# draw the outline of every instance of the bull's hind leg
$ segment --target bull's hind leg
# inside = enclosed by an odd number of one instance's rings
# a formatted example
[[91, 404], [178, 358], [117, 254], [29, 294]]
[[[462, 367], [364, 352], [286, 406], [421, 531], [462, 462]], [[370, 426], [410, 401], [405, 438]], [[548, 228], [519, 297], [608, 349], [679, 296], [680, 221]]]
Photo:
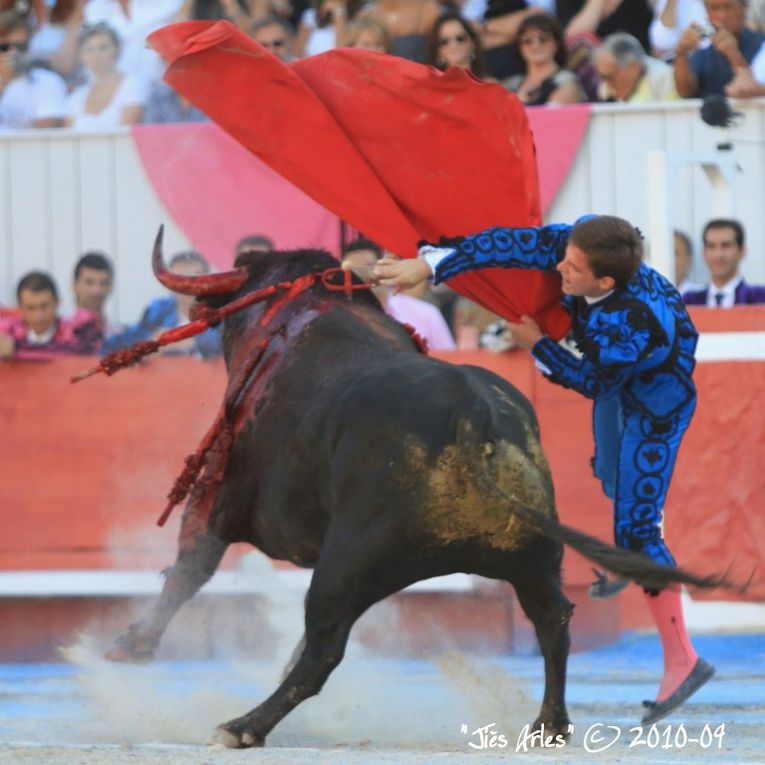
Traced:
[[114, 661], [140, 663], [151, 661], [167, 626], [180, 607], [195, 594], [211, 578], [229, 544], [206, 532], [192, 536], [182, 545], [175, 563], [166, 573], [166, 577], [162, 591], [147, 618], [130, 625], [125, 633], [117, 639], [112, 647], [105, 655], [107, 659]]
[[356, 621], [370, 606], [412, 582], [383, 581], [383, 572], [398, 577], [400, 573], [391, 561], [384, 565], [372, 559], [374, 552], [382, 546], [370, 539], [357, 541], [358, 554], [346, 545], [325, 546], [306, 598], [304, 647], [296, 663], [283, 680], [277, 690], [263, 703], [245, 715], [218, 726], [212, 740], [233, 748], [262, 746], [268, 734], [278, 722], [303, 701], [318, 694], [331, 673], [342, 660], [351, 628]]
[[[544, 660], [545, 678], [545, 692], [540, 714], [531, 729], [543, 731], [542, 740], [560, 735], [567, 739], [570, 732], [570, 722], [565, 704], [566, 668], [570, 644], [569, 623], [574, 607], [563, 594], [560, 583], [559, 568], [552, 570], [547, 566], [530, 566], [524, 569], [522, 578], [514, 577], [511, 581], [514, 586], [522, 608], [533, 624]], [[541, 555], [536, 560], [550, 560], [549, 556]]]

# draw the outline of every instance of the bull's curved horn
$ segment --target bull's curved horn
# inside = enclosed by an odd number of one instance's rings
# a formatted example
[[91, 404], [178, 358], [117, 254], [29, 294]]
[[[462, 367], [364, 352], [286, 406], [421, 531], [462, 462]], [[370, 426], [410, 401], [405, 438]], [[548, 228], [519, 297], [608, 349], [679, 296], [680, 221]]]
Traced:
[[164, 225], [161, 225], [153, 247], [152, 263], [153, 271], [157, 279], [171, 291], [182, 294], [200, 296], [225, 295], [236, 291], [245, 283], [248, 277], [248, 269], [244, 266], [231, 271], [193, 276], [184, 276], [174, 273], [166, 268], [163, 262], [162, 248]]

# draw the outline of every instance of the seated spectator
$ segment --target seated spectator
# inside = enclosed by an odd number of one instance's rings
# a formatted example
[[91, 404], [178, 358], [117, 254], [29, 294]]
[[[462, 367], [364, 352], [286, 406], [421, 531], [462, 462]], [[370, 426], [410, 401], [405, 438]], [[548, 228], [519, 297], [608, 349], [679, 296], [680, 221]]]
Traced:
[[[429, 350], [453, 350], [455, 346], [454, 340], [443, 316], [435, 306], [425, 301], [400, 293], [395, 295], [389, 287], [375, 286], [373, 290], [384, 309], [391, 317], [402, 323], [411, 325], [422, 338], [426, 339]], [[352, 269], [365, 281], [369, 281], [372, 267], [382, 256], [382, 251], [378, 245], [366, 239], [359, 239], [343, 249], [343, 265]]]
[[709, 270], [711, 282], [704, 289], [682, 293], [684, 302], [689, 305], [704, 305], [711, 307], [729, 308], [735, 305], [765, 303], [765, 286], [747, 285], [739, 272], [740, 264], [746, 253], [744, 228], [739, 221], [731, 219], [714, 219], [707, 223], [703, 232], [703, 256]]
[[121, 71], [132, 74], [148, 82], [160, 80], [165, 67], [158, 54], [146, 46], [146, 37], [158, 29], [173, 22], [181, 7], [183, 0], [88, 0], [84, 8], [84, 20], [87, 25], [104, 23], [111, 27], [117, 34], [121, 43], [119, 67]]
[[313, 0], [311, 7], [305, 10], [301, 18], [294, 44], [295, 53], [299, 57], [310, 56], [325, 52], [344, 45], [348, 29], [349, 20], [358, 11], [359, 0]]
[[124, 330], [123, 325], [111, 321], [105, 313], [104, 306], [113, 289], [113, 266], [111, 262], [104, 254], [97, 252], [87, 252], [80, 257], [75, 266], [72, 287], [76, 306], [79, 311], [86, 311], [89, 316], [95, 316], [100, 324], [104, 337], [108, 338]]
[[649, 30], [650, 49], [654, 57], [669, 61], [674, 59], [676, 49], [683, 31], [692, 25], [704, 26], [707, 22], [707, 15], [703, 0], [659, 0], [654, 7], [653, 18]]
[[392, 53], [393, 47], [392, 36], [386, 27], [376, 19], [371, 17], [358, 19], [351, 27], [347, 40], [347, 47], [364, 49], [387, 54]]
[[730, 97], [737, 98], [747, 98], [765, 96], [765, 43], [764, 43], [748, 68], [744, 67], [737, 67], [734, 71], [734, 77], [724, 88], [725, 94]]
[[19, 282], [16, 291], [19, 311], [17, 315], [0, 318], [0, 359], [38, 360], [54, 358], [62, 355], [91, 354], [97, 351], [102, 339], [101, 328], [94, 315], [84, 311], [79, 312], [73, 320], [60, 319], [57, 314], [59, 300], [56, 286], [50, 275], [35, 271], [27, 274]]
[[152, 84], [143, 116], [143, 122], [149, 124], [195, 123], [209, 121], [207, 115], [182, 96], [163, 80]]
[[556, 15], [564, 30], [564, 34], [567, 39], [583, 33], [592, 33], [602, 39], [617, 32], [625, 32], [638, 39], [645, 50], [650, 48], [648, 32], [653, 16], [652, 0], [625, 0], [614, 2], [610, 0], [556, 0]]
[[250, 35], [262, 46], [286, 63], [295, 60], [293, 45], [295, 33], [289, 21], [279, 15], [271, 15], [256, 21], [252, 24]]
[[600, 78], [599, 100], [635, 103], [676, 100], [680, 98], [675, 90], [673, 70], [671, 66], [660, 60], [647, 55], [639, 41], [631, 35], [624, 33], [618, 33], [605, 38], [601, 47], [595, 52], [594, 62]]
[[540, 105], [550, 103], [572, 103], [584, 101], [586, 97], [577, 77], [574, 73], [564, 69], [566, 52], [562, 31], [556, 20], [546, 14], [535, 14], [527, 17], [520, 26], [517, 39], [521, 56], [524, 62], [525, 72], [503, 81], [503, 86], [515, 93], [522, 102], [528, 105]]
[[488, 79], [483, 60], [483, 51], [479, 36], [461, 15], [455, 12], [447, 12], [440, 16], [433, 26], [428, 41], [428, 54], [427, 63], [443, 71], [451, 67], [456, 67], [468, 70], [478, 79]]
[[[726, 86], [734, 79], [735, 70], [747, 70], [765, 41], [765, 35], [753, 31], [745, 26], [746, 18], [746, 0], [706, 0], [706, 10], [712, 26], [709, 30], [692, 25], [683, 32], [678, 43], [674, 65], [675, 84], [678, 92], [683, 98], [702, 97], [711, 94], [723, 94]], [[702, 43], [709, 43], [703, 48]]]
[[69, 98], [67, 126], [85, 130], [112, 129], [119, 126], [136, 124], [142, 119], [148, 94], [145, 82], [134, 75], [122, 72], [117, 68], [120, 46], [120, 41], [113, 29], [103, 23], [84, 27], [80, 37], [79, 56], [89, 75], [89, 81], [72, 92]]
[[70, 86], [82, 84], [84, 77], [81, 73], [78, 55], [78, 41], [80, 29], [83, 23], [83, 10], [87, 0], [55, 0], [42, 24], [38, 27], [30, 42], [30, 56], [35, 61], [44, 62], [64, 78]]
[[679, 230], [673, 232], [675, 277], [674, 282], [681, 295], [687, 291], [700, 289], [700, 285], [690, 281], [689, 277], [693, 261], [693, 247], [690, 239], [687, 234]]
[[359, 18], [374, 18], [388, 29], [392, 37], [392, 54], [424, 64], [427, 57], [427, 43], [428, 35], [442, 10], [436, 0], [376, 0], [367, 5], [359, 14]]
[[16, 129], [61, 127], [67, 112], [66, 101], [67, 90], [64, 80], [55, 73], [33, 65], [29, 56], [30, 29], [24, 17], [12, 17], [4, 23], [0, 23], [0, 127]]
[[[136, 343], [153, 339], [168, 330], [190, 322], [189, 313], [195, 298], [189, 295], [175, 294], [174, 295], [153, 300], [149, 305], [140, 321], [119, 334], [107, 339], [103, 344], [102, 351], [107, 353], [126, 348]], [[212, 358], [220, 355], [222, 351], [222, 329], [219, 325], [200, 334], [162, 348], [160, 352], [165, 355], [197, 356], [203, 358]], [[210, 268], [206, 260], [200, 253], [190, 251], [179, 253], [172, 257], [169, 264], [170, 271], [186, 276], [192, 276], [208, 273]]]
[[274, 242], [270, 237], [262, 234], [251, 234], [240, 239], [236, 245], [234, 265], [236, 266], [240, 265], [240, 256], [247, 255], [253, 252], [273, 252], [276, 248]]
[[179, 22], [193, 20], [229, 20], [245, 32], [249, 34], [252, 21], [247, 4], [244, 0], [184, 0], [183, 4], [175, 19]]
[[[479, 26], [482, 44], [486, 55], [486, 63], [489, 74], [500, 81], [524, 72], [524, 65], [518, 51], [517, 41], [519, 26], [529, 16], [547, 12], [554, 13], [554, 4], [551, 0], [532, 3], [525, 0], [487, 0], [484, 4], [482, 22]], [[466, 17], [477, 22], [479, 8], [471, 7], [469, 3], [462, 7]]]

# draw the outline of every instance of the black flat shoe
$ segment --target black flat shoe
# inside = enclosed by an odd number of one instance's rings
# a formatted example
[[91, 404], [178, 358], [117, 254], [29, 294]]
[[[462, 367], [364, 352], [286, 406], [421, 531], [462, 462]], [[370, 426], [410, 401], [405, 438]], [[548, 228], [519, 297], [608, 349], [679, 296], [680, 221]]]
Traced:
[[684, 702], [710, 679], [715, 673], [715, 668], [703, 659], [699, 658], [690, 674], [670, 696], [662, 701], [643, 701], [643, 706], [647, 708], [647, 711], [641, 720], [641, 725], [649, 725], [667, 716]]

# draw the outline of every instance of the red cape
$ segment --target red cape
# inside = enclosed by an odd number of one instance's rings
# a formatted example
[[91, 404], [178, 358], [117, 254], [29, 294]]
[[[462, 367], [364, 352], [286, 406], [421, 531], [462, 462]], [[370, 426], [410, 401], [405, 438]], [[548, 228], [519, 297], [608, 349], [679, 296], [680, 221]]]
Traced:
[[[389, 250], [403, 257], [416, 256], [417, 242], [473, 233], [492, 225], [527, 226], [540, 224], [539, 189], [533, 141], [521, 102], [498, 85], [479, 82], [460, 69], [443, 72], [398, 58], [354, 49], [338, 49], [286, 65], [228, 22], [188, 22], [163, 28], [149, 37], [149, 42], [170, 65], [164, 79], [255, 155], [308, 195]], [[567, 332], [568, 318], [560, 306], [560, 288], [557, 274], [513, 269], [482, 269], [450, 280], [450, 287], [512, 321], [525, 314], [536, 317], [546, 332], [557, 339]]]

